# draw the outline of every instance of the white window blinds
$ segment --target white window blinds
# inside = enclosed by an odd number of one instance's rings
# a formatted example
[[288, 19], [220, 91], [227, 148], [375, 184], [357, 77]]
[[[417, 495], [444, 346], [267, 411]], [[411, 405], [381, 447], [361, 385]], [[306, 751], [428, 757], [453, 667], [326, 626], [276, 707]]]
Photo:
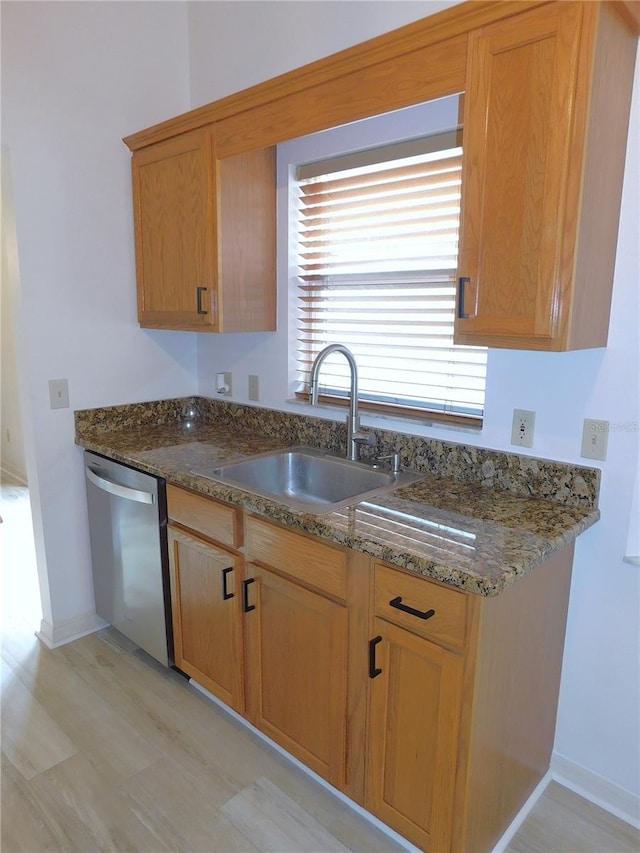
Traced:
[[[333, 160], [330, 174], [323, 163], [302, 167], [299, 173], [298, 261], [299, 293], [297, 367], [301, 390], [306, 386], [312, 362], [321, 349], [331, 343], [342, 343], [352, 350], [359, 367], [360, 399], [382, 409], [477, 418], [483, 414], [486, 367], [486, 349], [453, 345], [458, 230], [460, 210], [461, 148], [450, 148], [390, 161], [388, 150], [383, 161], [353, 168], [343, 169]], [[321, 373], [322, 395], [345, 397], [350, 386], [346, 360], [330, 356]]]

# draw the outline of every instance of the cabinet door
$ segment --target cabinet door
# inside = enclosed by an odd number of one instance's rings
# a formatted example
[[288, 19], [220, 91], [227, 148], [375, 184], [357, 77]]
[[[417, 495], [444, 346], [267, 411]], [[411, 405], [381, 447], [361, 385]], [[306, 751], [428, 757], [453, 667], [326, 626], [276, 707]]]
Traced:
[[135, 152], [132, 160], [139, 320], [143, 327], [197, 329], [216, 325], [214, 289], [217, 285], [215, 271], [216, 206], [215, 172], [212, 131], [206, 129], [189, 133]]
[[442, 851], [450, 849], [462, 682], [462, 658], [406, 630], [376, 618], [371, 649], [370, 672], [369, 745], [365, 807], [424, 851]]
[[240, 594], [241, 568], [240, 559], [197, 538], [169, 527], [169, 545], [175, 656], [176, 666], [237, 711], [243, 710], [242, 626], [241, 621]]
[[[554, 3], [495, 24], [470, 35], [465, 103], [462, 213], [458, 271], [460, 286], [455, 336], [456, 343], [541, 349], [563, 349], [570, 305], [577, 206], [575, 180], [580, 180], [582, 155], [574, 135], [575, 94], [582, 21], [582, 3]], [[567, 222], [571, 233], [564, 234]]]
[[345, 744], [347, 697], [347, 614], [346, 607], [253, 564], [247, 567], [253, 582], [246, 588], [247, 608], [256, 608], [246, 613], [247, 649], [247, 709], [249, 719], [267, 735], [312, 769], [337, 787], [343, 787], [345, 780]]

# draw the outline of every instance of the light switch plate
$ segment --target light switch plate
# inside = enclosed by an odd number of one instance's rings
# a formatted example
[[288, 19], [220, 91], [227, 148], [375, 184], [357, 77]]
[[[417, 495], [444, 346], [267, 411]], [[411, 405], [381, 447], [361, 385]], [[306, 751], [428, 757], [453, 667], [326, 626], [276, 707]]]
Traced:
[[69, 402], [68, 381], [65, 379], [58, 379], [56, 380], [49, 380], [50, 405], [52, 409], [69, 408]]
[[248, 375], [248, 397], [249, 401], [259, 401], [259, 377], [256, 375]]
[[581, 453], [582, 458], [594, 459], [603, 461], [606, 460], [608, 442], [609, 426], [609, 422], [602, 420], [584, 419]]

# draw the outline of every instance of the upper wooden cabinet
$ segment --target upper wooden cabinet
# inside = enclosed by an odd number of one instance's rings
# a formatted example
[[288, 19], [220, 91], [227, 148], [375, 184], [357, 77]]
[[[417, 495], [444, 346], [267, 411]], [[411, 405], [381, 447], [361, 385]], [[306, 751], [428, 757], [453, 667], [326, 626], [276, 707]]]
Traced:
[[475, 0], [448, 9], [127, 137], [124, 141], [134, 154], [134, 185], [140, 322], [143, 326], [218, 331], [270, 330], [275, 328], [275, 191], [273, 146], [289, 139], [465, 91], [463, 187], [459, 272], [465, 299], [459, 298], [455, 334], [456, 343], [543, 350], [566, 350], [606, 345], [636, 44], [640, 25], [640, 4], [635, 0], [601, 2], [525, 0], [514, 3]]
[[139, 323], [144, 327], [219, 332], [270, 331], [275, 329], [275, 149], [264, 149], [218, 160], [215, 149], [215, 128], [211, 125], [135, 151], [132, 160]]
[[463, 186], [459, 263], [459, 289], [455, 339], [456, 343], [543, 350], [563, 350], [605, 346], [607, 339], [636, 40], [608, 3], [552, 3], [483, 28], [469, 35], [464, 124]]

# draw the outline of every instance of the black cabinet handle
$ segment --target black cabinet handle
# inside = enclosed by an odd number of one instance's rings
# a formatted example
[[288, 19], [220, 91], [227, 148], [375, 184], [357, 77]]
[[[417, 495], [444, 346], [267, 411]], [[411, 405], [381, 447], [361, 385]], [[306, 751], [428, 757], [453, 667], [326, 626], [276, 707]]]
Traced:
[[376, 677], [382, 673], [382, 669], [377, 667], [376, 666], [376, 645], [382, 641], [382, 637], [380, 635], [369, 641], [369, 677], [372, 679]]
[[256, 609], [254, 605], [249, 605], [248, 600], [248, 589], [249, 585], [255, 582], [255, 578], [250, 578], [243, 581], [243, 612], [246, 613]]
[[227, 585], [227, 578], [229, 573], [233, 571], [233, 566], [227, 568], [222, 571], [222, 594], [223, 600], [227, 600], [234, 597], [234, 592], [228, 592]]
[[410, 614], [424, 620], [429, 619], [435, 615], [435, 610], [431, 609], [427, 611], [421, 611], [402, 603], [402, 597], [398, 596], [389, 602], [390, 606]]
[[465, 287], [470, 281], [470, 277], [459, 277], [459, 290], [458, 313], [458, 317], [462, 319], [468, 318], [471, 316], [465, 312], [464, 308], [465, 298]]
[[206, 315], [208, 312], [202, 308], [202, 294], [208, 289], [204, 287], [197, 287], [197, 315]]

